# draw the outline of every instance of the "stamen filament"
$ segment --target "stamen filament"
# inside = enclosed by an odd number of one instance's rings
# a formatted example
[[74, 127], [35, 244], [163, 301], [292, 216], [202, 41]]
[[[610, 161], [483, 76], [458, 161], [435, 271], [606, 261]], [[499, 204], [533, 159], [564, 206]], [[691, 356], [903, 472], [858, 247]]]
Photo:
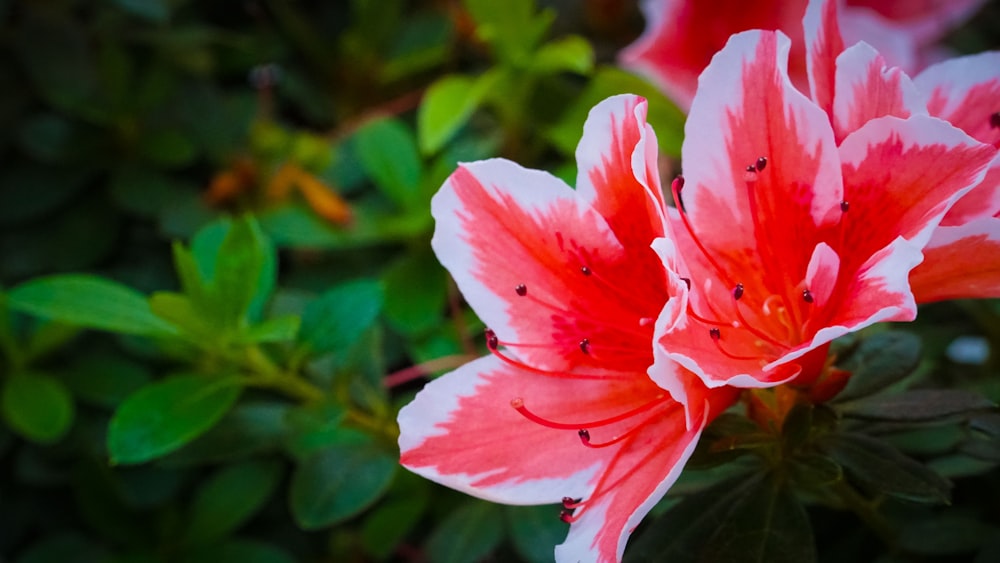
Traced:
[[516, 397], [509, 402], [513, 408], [526, 418], [540, 425], [555, 429], [575, 430], [605, 426], [626, 420], [636, 415], [649, 410], [662, 403], [668, 398], [664, 395], [660, 395], [655, 399], [626, 412], [608, 418], [582, 423], [564, 423], [553, 421], [543, 418], [532, 412], [525, 406], [523, 398]]

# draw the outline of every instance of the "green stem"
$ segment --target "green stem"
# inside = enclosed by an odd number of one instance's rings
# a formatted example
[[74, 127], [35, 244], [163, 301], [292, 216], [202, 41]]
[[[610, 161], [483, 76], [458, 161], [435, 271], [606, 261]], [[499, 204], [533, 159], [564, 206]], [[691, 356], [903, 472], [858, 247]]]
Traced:
[[246, 349], [245, 362], [252, 374], [247, 380], [250, 385], [276, 390], [307, 403], [322, 401], [326, 395], [319, 387], [300, 377], [296, 373], [283, 370], [276, 365], [259, 347], [254, 346]]

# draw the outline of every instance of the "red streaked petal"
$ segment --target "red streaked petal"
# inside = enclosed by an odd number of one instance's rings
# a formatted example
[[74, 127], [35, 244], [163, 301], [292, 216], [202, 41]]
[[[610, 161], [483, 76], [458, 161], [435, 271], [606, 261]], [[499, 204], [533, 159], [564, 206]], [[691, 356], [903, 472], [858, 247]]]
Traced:
[[837, 59], [836, 81], [833, 111], [835, 133], [839, 142], [847, 135], [872, 119], [888, 115], [905, 118], [913, 114], [924, 114], [926, 110], [916, 89], [908, 77], [898, 68], [888, 68], [883, 57], [870, 46], [864, 43], [859, 43], [845, 50]]
[[[600, 215], [581, 202], [575, 191], [548, 174], [526, 169], [499, 159], [461, 165], [432, 200], [432, 213], [437, 222], [432, 245], [443, 265], [452, 273], [466, 300], [503, 341], [530, 345], [516, 348], [514, 354], [538, 368], [561, 369], [583, 362], [600, 364], [605, 357], [611, 367], [644, 371], [652, 362], [650, 345], [652, 327], [642, 326], [642, 318], [649, 318], [649, 326], [667, 297], [662, 267], [651, 250], [645, 260], [630, 258]], [[581, 351], [580, 342], [587, 337], [595, 353], [588, 356]], [[600, 350], [620, 351], [614, 358]], [[525, 296], [515, 290], [521, 284], [525, 284]], [[580, 269], [586, 265], [588, 276]]]
[[958, 129], [939, 119], [923, 116], [913, 116], [906, 120], [890, 117], [883, 117], [870, 121], [845, 139], [840, 148], [843, 163], [844, 195], [851, 208], [844, 216], [838, 243], [833, 245], [844, 262], [841, 267], [850, 272], [859, 259], [864, 260], [899, 237], [912, 242], [919, 248], [923, 247], [947, 210], [957, 199], [982, 180], [988, 165], [995, 155], [995, 149], [977, 142]]
[[892, 22], [921, 43], [932, 41], [944, 34], [947, 30], [963, 22], [984, 4], [986, 0], [927, 0], [923, 1], [903, 0], [847, 0], [847, 6], [871, 9], [881, 17]]
[[914, 84], [926, 98], [928, 113], [946, 120], [978, 140], [1000, 148], [1000, 127], [993, 127], [990, 117], [1000, 111], [1000, 51], [993, 51], [943, 61], [928, 68], [914, 79]]
[[839, 25], [837, 0], [811, 0], [808, 5], [803, 20], [804, 36], [807, 52], [807, 66], [811, 98], [832, 118], [836, 79], [836, 59], [844, 50], [844, 42]]
[[949, 210], [941, 222], [941, 226], [955, 226], [964, 224], [977, 219], [991, 217], [1000, 214], [1000, 155], [993, 161], [982, 182], [959, 199]]
[[[701, 76], [702, 91], [695, 100], [685, 128], [686, 136], [682, 154], [685, 170], [684, 204], [696, 235], [718, 264], [715, 275], [726, 289], [740, 282], [746, 287], [747, 299], [764, 299], [773, 294], [783, 295], [804, 278], [809, 258], [818, 239], [818, 228], [838, 216], [841, 197], [840, 172], [832, 130], [826, 115], [792, 86], [784, 70], [789, 41], [779, 33], [752, 31], [735, 35]], [[685, 256], [683, 227], [671, 220], [674, 237]], [[767, 164], [760, 171], [746, 172], [762, 156]]]
[[925, 260], [910, 273], [910, 281], [917, 303], [924, 303], [949, 299], [972, 298], [991, 298], [1000, 297], [1000, 218], [989, 217], [975, 220], [964, 225], [951, 227], [938, 227], [924, 251]]
[[827, 243], [820, 243], [815, 248], [809, 262], [805, 280], [806, 288], [810, 291], [813, 301], [812, 306], [815, 308], [829, 306], [829, 301], [835, 287], [840, 271], [840, 259], [836, 252]]
[[648, 253], [650, 241], [664, 234], [664, 204], [657, 163], [658, 153], [655, 133], [646, 122], [647, 104], [643, 98], [631, 94], [607, 98], [590, 111], [576, 155], [579, 171], [576, 188], [581, 197], [603, 216], [625, 249]]
[[748, 2], [740, 0], [719, 0], [712, 2], [695, 2], [684, 0], [644, 0], [640, 5], [647, 21], [645, 30], [638, 40], [623, 50], [619, 58], [622, 65], [647, 76], [655, 83], [684, 111], [690, 107], [697, 88], [699, 75], [732, 34], [751, 29], [780, 29], [794, 38], [793, 75], [805, 84], [805, 71], [801, 44], [799, 23], [804, 5], [801, 1]]
[[[582, 445], [576, 431], [553, 429], [528, 420], [511, 406], [511, 399], [522, 398], [526, 406], [548, 419], [566, 421], [590, 420], [617, 415], [664, 396], [664, 392], [641, 373], [628, 380], [590, 381], [554, 379], [518, 370], [488, 356], [474, 361], [429, 383], [399, 414], [401, 463], [415, 472], [435, 481], [484, 499], [513, 504], [541, 504], [558, 501], [565, 496], [584, 497], [590, 494], [603, 467], [615, 456], [617, 448], [588, 448]], [[606, 431], [611, 432], [628, 427], [631, 420]]]
[[556, 561], [563, 562], [594, 561], [605, 563], [615, 563], [621, 561], [627, 540], [632, 531], [678, 478], [684, 465], [693, 451], [707, 418], [703, 417], [691, 430], [686, 427], [683, 409], [678, 406], [668, 412], [655, 424], [650, 424], [625, 445], [602, 479], [606, 483], [622, 483], [597, 499], [595, 503], [586, 507], [580, 518], [571, 525], [566, 541], [556, 548]]

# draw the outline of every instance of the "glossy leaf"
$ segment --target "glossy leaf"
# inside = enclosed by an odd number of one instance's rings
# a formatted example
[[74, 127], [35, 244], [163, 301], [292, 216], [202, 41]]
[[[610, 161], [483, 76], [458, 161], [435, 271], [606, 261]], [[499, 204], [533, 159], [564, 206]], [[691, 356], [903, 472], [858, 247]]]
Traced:
[[229, 409], [235, 402], [241, 391], [240, 380], [235, 377], [211, 377], [199, 375], [178, 375], [146, 386], [128, 397], [115, 412], [109, 425], [107, 443], [111, 462], [124, 464], [139, 463], [161, 456], [180, 447], [212, 427]]
[[368, 439], [360, 439], [347, 443], [327, 448], [311, 456], [300, 463], [293, 476], [290, 491], [290, 503], [292, 514], [298, 524], [305, 529], [318, 529], [354, 516], [378, 500], [390, 485], [398, 464], [396, 459], [380, 449]]
[[431, 563], [473, 563], [483, 559], [501, 543], [503, 535], [503, 517], [502, 506], [477, 500], [473, 500], [465, 503], [445, 518], [429, 537], [426, 546], [427, 553]]
[[96, 276], [80, 274], [66, 274], [33, 279], [14, 288], [8, 294], [8, 306], [14, 310], [90, 328], [127, 334], [161, 336], [173, 334], [173, 328], [153, 314], [144, 296], [132, 289], [117, 282]]
[[357, 149], [361, 162], [376, 185], [392, 200], [399, 206], [406, 208], [419, 202], [422, 166], [416, 142], [410, 129], [401, 122], [393, 119], [382, 119], [369, 123], [355, 134]]
[[594, 55], [593, 48], [584, 38], [577, 36], [570, 36], [548, 42], [539, 48], [532, 61], [531, 68], [537, 72], [546, 73], [552, 73], [566, 71], [582, 74], [590, 72], [594, 66]]
[[446, 309], [448, 276], [445, 271], [425, 252], [415, 252], [389, 265], [383, 273], [384, 293], [384, 311], [386, 318], [395, 329], [405, 334], [419, 334], [439, 325]]
[[250, 461], [223, 467], [202, 484], [194, 496], [183, 539], [187, 543], [204, 543], [224, 536], [237, 529], [257, 512], [270, 497], [275, 489], [281, 476], [281, 465], [274, 461]]
[[921, 358], [921, 343], [919, 337], [911, 333], [902, 331], [894, 331], [880, 333], [864, 339], [852, 350], [844, 361], [840, 362], [838, 367], [853, 372], [845, 388], [836, 398], [837, 401], [846, 401], [870, 395], [882, 390], [910, 375], [919, 365]]
[[752, 477], [724, 482], [710, 489], [685, 498], [681, 503], [650, 524], [646, 531], [626, 549], [626, 561], [720, 562], [737, 561], [779, 563], [784, 562], [793, 563], [815, 561], [816, 555], [809, 519], [792, 491], [768, 474], [759, 474]]
[[841, 404], [838, 409], [843, 415], [865, 419], [916, 422], [924, 422], [952, 418], [988, 410], [997, 406], [978, 393], [957, 389], [918, 389], [890, 395], [879, 395]]
[[926, 503], [947, 503], [950, 498], [951, 483], [927, 467], [901, 453], [883, 441], [862, 434], [846, 433], [838, 433], [825, 436], [819, 444], [824, 451], [847, 471], [849, 475], [875, 493], [885, 494], [907, 500]]
[[72, 424], [75, 410], [71, 395], [61, 381], [46, 375], [37, 373], [15, 373], [6, 378], [3, 382], [1, 403], [4, 417], [11, 429], [32, 441], [45, 444], [56, 442], [66, 434]]
[[461, 75], [449, 75], [440, 79], [430, 86], [424, 96], [417, 114], [417, 127], [420, 150], [425, 154], [434, 153], [447, 143], [454, 135], [469, 119], [481, 101], [484, 93], [483, 88], [476, 88], [476, 83], [482, 81]]
[[372, 326], [382, 306], [383, 294], [380, 284], [367, 280], [359, 280], [339, 285], [329, 290], [307, 306], [303, 316], [298, 338], [300, 346], [317, 355], [332, 353], [342, 353], [360, 339], [363, 333]]
[[540, 506], [509, 506], [504, 508], [505, 516], [510, 539], [519, 555], [527, 561], [533, 563], [547, 563], [552, 561], [555, 546], [563, 542], [567, 534], [567, 526], [557, 517], [562, 507], [549, 505]]

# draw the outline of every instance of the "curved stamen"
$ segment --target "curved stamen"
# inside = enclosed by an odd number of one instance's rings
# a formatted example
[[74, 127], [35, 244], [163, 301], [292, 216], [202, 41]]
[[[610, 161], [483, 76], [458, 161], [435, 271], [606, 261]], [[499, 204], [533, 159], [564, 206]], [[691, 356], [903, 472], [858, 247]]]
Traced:
[[729, 352], [723, 348], [721, 341], [721, 337], [717, 338], [713, 335], [712, 339], [720, 353], [731, 359], [738, 360], [755, 360], [760, 359], [760, 355], [752, 356], [743, 356], [734, 354]]
[[526, 418], [540, 425], [555, 429], [574, 430], [601, 427], [620, 422], [647, 411], [669, 399], [666, 395], [660, 395], [653, 400], [633, 409], [611, 417], [582, 423], [563, 423], [549, 420], [539, 416], [528, 409], [524, 404], [523, 398], [516, 397], [510, 401], [511, 406]]
[[646, 418], [632, 428], [608, 441], [597, 443], [591, 441], [589, 431], [585, 430], [579, 430], [579, 436], [583, 445], [592, 448], [605, 448], [621, 442], [637, 432], [660, 415], [658, 413]]
[[[729, 285], [733, 285], [731, 280], [728, 277], [725, 272], [714, 258], [707, 250], [695, 234], [693, 228], [688, 219], [686, 211], [682, 211], [679, 215], [686, 230], [691, 239], [714, 269], [719, 277]], [[675, 201], [680, 201], [680, 192], [684, 184], [683, 176], [679, 176], [671, 183], [671, 188]]]
[[561, 314], [571, 319], [578, 319], [592, 323], [595, 327], [602, 328], [607, 328], [620, 333], [632, 335], [645, 339], [649, 337], [649, 330], [643, 330], [641, 323], [637, 321], [635, 326], [622, 325], [609, 322], [605, 319], [599, 319], [587, 314], [583, 310], [579, 309], [571, 311], [549, 302], [548, 302], [530, 293], [525, 296], [525, 299], [542, 306], [550, 310]]
[[[499, 349], [500, 345], [515, 347], [519, 345], [500, 341], [494, 332], [490, 329], [486, 329], [487, 347], [491, 354], [509, 365], [528, 372], [549, 377], [565, 379], [590, 380], [608, 380], [627, 381], [631, 378], [625, 375], [603, 374], [594, 374], [540, 369], [503, 354]], [[524, 345], [532, 347], [542, 347], [537, 345]]]

